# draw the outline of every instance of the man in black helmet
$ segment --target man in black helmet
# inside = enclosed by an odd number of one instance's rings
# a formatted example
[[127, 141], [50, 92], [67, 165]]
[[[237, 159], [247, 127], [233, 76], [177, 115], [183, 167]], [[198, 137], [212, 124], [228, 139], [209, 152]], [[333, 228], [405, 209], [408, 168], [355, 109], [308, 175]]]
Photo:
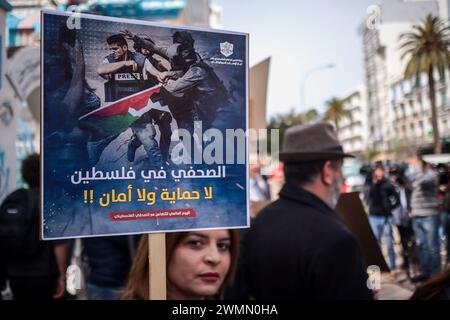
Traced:
[[161, 78], [166, 80], [160, 93], [160, 97], [168, 106], [179, 127], [187, 130], [192, 133], [194, 131], [193, 120], [198, 120], [202, 121], [203, 129], [211, 128], [216, 117], [217, 109], [228, 101], [228, 94], [226, 89], [222, 82], [218, 77], [213, 68], [204, 62], [194, 49], [194, 40], [189, 32], [185, 31], [176, 31], [172, 36], [173, 43], [168, 47], [161, 47], [153, 43], [135, 35], [126, 30], [121, 33], [141, 46], [169, 60], [171, 64], [171, 70], [166, 72], [161, 72]]

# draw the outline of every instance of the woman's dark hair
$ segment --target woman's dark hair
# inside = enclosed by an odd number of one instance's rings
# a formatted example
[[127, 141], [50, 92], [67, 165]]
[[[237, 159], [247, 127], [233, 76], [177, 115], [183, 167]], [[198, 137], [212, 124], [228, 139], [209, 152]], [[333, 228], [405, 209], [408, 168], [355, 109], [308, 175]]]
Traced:
[[38, 154], [33, 154], [28, 156], [23, 160], [22, 165], [21, 171], [22, 177], [24, 181], [30, 188], [34, 188], [39, 186], [40, 168], [40, 158]]

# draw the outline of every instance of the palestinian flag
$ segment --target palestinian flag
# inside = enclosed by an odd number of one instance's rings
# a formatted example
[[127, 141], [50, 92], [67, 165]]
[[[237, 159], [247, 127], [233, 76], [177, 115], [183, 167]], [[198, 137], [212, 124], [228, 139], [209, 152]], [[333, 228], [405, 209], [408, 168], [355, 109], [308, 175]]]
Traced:
[[161, 88], [161, 84], [113, 102], [103, 106], [84, 115], [79, 118], [79, 125], [83, 128], [94, 131], [97, 133], [106, 137], [119, 134], [128, 128], [146, 112], [155, 107], [158, 109], [162, 108], [159, 103], [160, 102], [154, 103], [149, 99], [154, 93], [158, 93]]

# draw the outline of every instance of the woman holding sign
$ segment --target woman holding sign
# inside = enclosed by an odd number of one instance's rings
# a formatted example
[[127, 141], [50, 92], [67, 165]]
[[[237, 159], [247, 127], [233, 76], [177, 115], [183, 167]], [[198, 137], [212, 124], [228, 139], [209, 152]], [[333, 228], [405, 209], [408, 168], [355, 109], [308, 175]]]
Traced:
[[[231, 283], [235, 271], [238, 253], [239, 236], [237, 230], [211, 230], [207, 231], [201, 231], [166, 233], [167, 288], [167, 300], [197, 300], [220, 297], [225, 281]], [[149, 299], [149, 276], [148, 253], [148, 236], [144, 235], [141, 239], [130, 273], [128, 282], [122, 299], [140, 299], [145, 300]]]

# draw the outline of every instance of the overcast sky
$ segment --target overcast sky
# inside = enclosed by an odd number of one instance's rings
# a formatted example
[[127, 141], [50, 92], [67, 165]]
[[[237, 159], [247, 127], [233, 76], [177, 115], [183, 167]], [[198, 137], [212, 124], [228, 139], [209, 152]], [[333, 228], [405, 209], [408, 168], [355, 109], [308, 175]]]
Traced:
[[376, 1], [370, 0], [281, 0], [277, 1], [261, 0], [211, 0], [223, 7], [223, 29], [250, 33], [250, 62], [251, 66], [271, 55], [272, 61], [270, 72], [267, 111], [268, 118], [275, 113], [288, 111], [294, 107], [298, 111], [301, 103], [301, 85], [306, 72], [312, 68], [334, 62], [337, 67], [311, 73], [306, 79], [306, 104], [308, 108], [316, 107], [322, 112], [324, 103], [333, 96], [341, 96], [364, 81], [362, 40], [358, 30], [365, 19], [367, 7]]

